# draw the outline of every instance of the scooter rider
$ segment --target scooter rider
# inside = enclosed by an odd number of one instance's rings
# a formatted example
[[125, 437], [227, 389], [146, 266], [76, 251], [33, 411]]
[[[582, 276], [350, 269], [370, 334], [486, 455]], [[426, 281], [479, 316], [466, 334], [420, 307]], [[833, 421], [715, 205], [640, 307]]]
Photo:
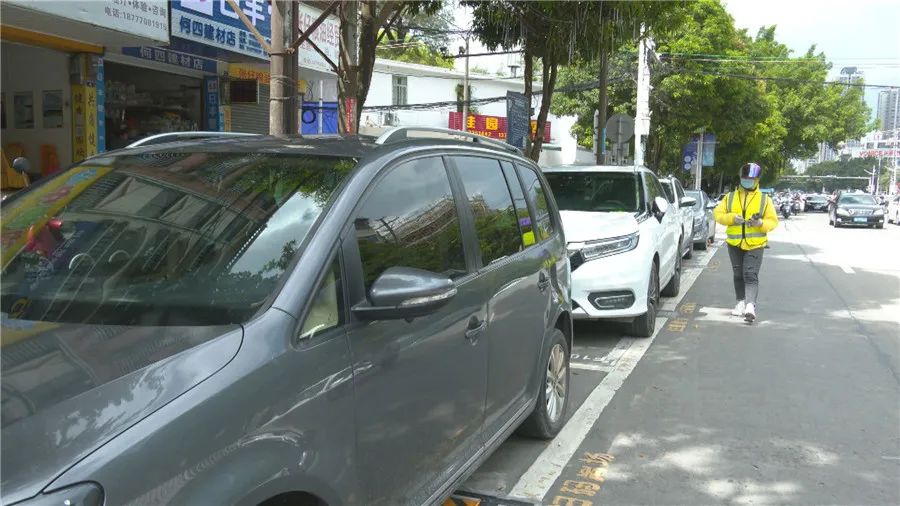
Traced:
[[726, 227], [726, 242], [733, 271], [734, 287], [737, 303], [731, 315], [743, 316], [747, 322], [752, 322], [756, 317], [756, 306], [759, 282], [758, 276], [767, 242], [767, 233], [776, 228], [778, 224], [777, 212], [771, 199], [759, 190], [761, 167], [755, 163], [747, 163], [741, 167], [739, 188], [729, 193], [719, 202], [714, 211], [715, 221]]

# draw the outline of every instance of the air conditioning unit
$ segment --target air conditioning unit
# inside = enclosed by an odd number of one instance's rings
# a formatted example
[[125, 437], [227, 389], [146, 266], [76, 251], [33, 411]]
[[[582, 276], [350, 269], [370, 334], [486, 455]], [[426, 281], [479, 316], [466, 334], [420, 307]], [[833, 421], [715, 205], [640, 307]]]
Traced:
[[383, 122], [384, 126], [397, 126], [399, 122], [398, 113], [388, 112], [384, 114]]

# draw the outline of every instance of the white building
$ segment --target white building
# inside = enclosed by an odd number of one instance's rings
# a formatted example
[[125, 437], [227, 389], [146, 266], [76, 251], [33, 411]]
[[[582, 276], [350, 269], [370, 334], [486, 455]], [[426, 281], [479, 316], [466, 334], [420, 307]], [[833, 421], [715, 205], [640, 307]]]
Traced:
[[900, 128], [900, 89], [895, 88], [879, 91], [876, 114], [881, 124], [880, 129], [886, 131], [895, 130]]
[[[377, 58], [370, 88], [360, 122], [360, 133], [377, 134], [393, 126], [420, 126], [450, 128], [450, 112], [458, 112], [460, 105], [459, 96], [465, 77], [465, 73], [455, 70]], [[469, 80], [472, 105], [471, 113], [502, 118], [506, 118], [506, 95], [508, 91], [524, 92], [524, 82], [521, 77], [503, 77], [475, 74], [470, 73]], [[541, 163], [547, 165], [574, 163], [576, 159], [577, 143], [570, 130], [575, 121], [575, 117], [558, 117], [549, 113], [548, 120], [551, 124], [550, 139], [541, 156]], [[540, 106], [540, 95], [535, 95], [533, 102], [535, 118]], [[368, 108], [399, 106], [389, 110]], [[418, 104], [434, 104], [418, 109], [414, 108]], [[540, 83], [535, 83], [535, 93], [540, 92]]]

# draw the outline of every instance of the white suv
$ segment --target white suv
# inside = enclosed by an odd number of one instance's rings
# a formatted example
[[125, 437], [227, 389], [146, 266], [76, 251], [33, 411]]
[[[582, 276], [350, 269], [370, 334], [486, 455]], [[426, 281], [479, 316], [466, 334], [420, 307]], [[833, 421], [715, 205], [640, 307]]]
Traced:
[[677, 215], [671, 211], [660, 183], [651, 170], [641, 167], [597, 166], [570, 166], [543, 169], [560, 209], [572, 271], [573, 317], [581, 319], [609, 319], [631, 321], [631, 334], [646, 338], [653, 334], [660, 295], [675, 296], [680, 291], [681, 258], [677, 245], [681, 225]]
[[696, 199], [686, 196], [681, 182], [673, 176], [659, 179], [660, 180], [673, 213], [679, 217], [681, 226], [680, 239], [681, 247], [680, 251], [684, 258], [691, 258], [693, 253], [694, 217], [694, 207], [696, 203]]

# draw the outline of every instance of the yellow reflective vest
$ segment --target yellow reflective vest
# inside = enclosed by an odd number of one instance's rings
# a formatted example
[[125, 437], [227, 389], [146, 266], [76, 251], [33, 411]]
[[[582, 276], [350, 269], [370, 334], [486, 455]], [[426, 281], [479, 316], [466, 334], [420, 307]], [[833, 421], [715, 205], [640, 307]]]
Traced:
[[[758, 190], [747, 191], [742, 188], [729, 193], [719, 202], [714, 210], [714, 218], [717, 223], [726, 226], [726, 243], [746, 250], [750, 250], [764, 247], [767, 243], [767, 233], [776, 228], [778, 224], [777, 213], [773, 201], [767, 196]], [[751, 218], [755, 214], [759, 214], [762, 219], [762, 224], [758, 228], [750, 225]], [[744, 217], [745, 223], [735, 225], [734, 220], [737, 215]]]

